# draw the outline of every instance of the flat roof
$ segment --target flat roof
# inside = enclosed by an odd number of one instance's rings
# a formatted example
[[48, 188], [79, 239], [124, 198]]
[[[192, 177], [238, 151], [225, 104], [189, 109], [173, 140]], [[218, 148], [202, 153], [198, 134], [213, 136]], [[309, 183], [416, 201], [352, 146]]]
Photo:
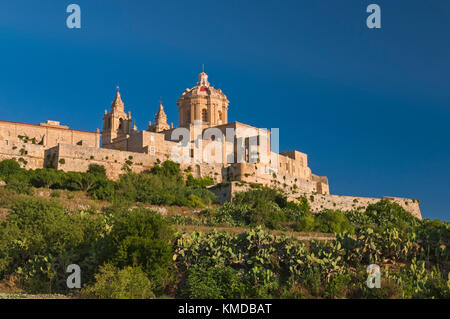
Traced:
[[7, 123], [16, 124], [33, 126], [43, 128], [50, 128], [63, 130], [83, 132], [84, 133], [98, 134], [100, 133], [90, 131], [80, 130], [62, 127], [55, 126], [49, 125], [45, 125], [26, 123], [22, 122], [10, 121], [0, 120], [0, 122]]

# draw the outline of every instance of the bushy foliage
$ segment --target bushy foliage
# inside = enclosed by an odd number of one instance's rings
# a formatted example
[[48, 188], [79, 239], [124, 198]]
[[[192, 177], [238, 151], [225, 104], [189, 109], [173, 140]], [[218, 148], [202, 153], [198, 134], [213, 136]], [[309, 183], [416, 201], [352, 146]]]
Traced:
[[201, 265], [194, 265], [188, 270], [188, 274], [184, 285], [181, 290], [180, 295], [185, 298], [194, 299], [222, 299], [241, 298], [245, 296], [245, 285], [242, 283], [240, 273], [231, 267], [224, 267], [222, 266], [206, 268]]
[[0, 178], [4, 179], [11, 175], [18, 174], [21, 170], [20, 164], [15, 160], [11, 159], [7, 159], [0, 162]]
[[169, 222], [158, 213], [145, 209], [134, 209], [130, 211], [124, 211], [114, 216], [114, 222], [111, 232], [108, 237], [111, 243], [108, 260], [114, 265], [121, 268], [129, 266], [135, 267], [139, 267], [149, 276], [150, 280], [156, 284], [155, 289], [161, 290], [164, 286], [164, 280], [169, 276], [169, 268], [172, 262], [172, 252], [171, 243], [174, 232]]
[[90, 164], [88, 167], [87, 173], [89, 173], [95, 176], [100, 177], [106, 178], [106, 170], [104, 166], [96, 164]]
[[352, 223], [357, 228], [365, 228], [369, 227], [378, 232], [388, 228], [396, 228], [403, 231], [420, 224], [419, 220], [404, 209], [399, 205], [388, 200], [384, 199], [374, 204], [368, 206], [365, 211], [356, 211], [347, 213], [347, 216]]
[[65, 267], [72, 263], [77, 263], [85, 269], [84, 276], [88, 279], [96, 271], [97, 256], [94, 250], [105, 231], [105, 225], [101, 219], [88, 219], [66, 213], [63, 207], [56, 202], [35, 198], [18, 198], [12, 206], [12, 210], [7, 219], [0, 224], [0, 278], [13, 274], [19, 275], [25, 288], [32, 292], [66, 291], [65, 280], [66, 276]]
[[214, 185], [214, 181], [211, 177], [207, 176], [202, 178], [195, 178], [191, 175], [193, 174], [187, 174], [186, 182], [186, 186], [198, 188], [204, 188], [211, 185]]
[[251, 207], [255, 207], [258, 203], [262, 201], [269, 202], [273, 202], [277, 204], [281, 208], [285, 206], [287, 201], [285, 196], [278, 190], [271, 188], [266, 187], [262, 187], [258, 189], [252, 189], [245, 192], [239, 192], [235, 194], [234, 202], [242, 204], [246, 204]]
[[158, 205], [169, 205], [188, 206], [194, 208], [203, 208], [217, 201], [217, 197], [211, 192], [203, 188], [206, 184], [210, 184], [210, 179], [200, 179], [190, 187], [185, 185], [178, 163], [167, 161], [155, 165], [150, 171], [137, 174], [130, 171], [122, 175], [118, 182], [107, 179], [105, 167], [95, 164], [90, 164], [87, 172], [66, 172], [50, 168], [31, 170], [24, 169], [14, 160], [0, 161], [0, 177], [6, 181], [7, 187], [21, 194], [33, 194], [32, 187], [40, 188], [63, 189], [87, 192], [94, 200], [104, 200], [112, 202], [140, 202]]
[[[17, 275], [22, 288], [31, 293], [68, 292], [66, 285], [66, 266], [74, 263], [81, 266], [84, 287], [80, 295], [89, 298], [152, 298], [170, 290], [170, 295], [189, 298], [366, 298], [450, 298], [449, 256], [450, 228], [449, 223], [436, 220], [418, 220], [398, 205], [387, 200], [369, 206], [365, 212], [344, 212], [327, 210], [317, 214], [310, 214], [307, 198], [299, 198], [297, 202], [289, 202], [279, 191], [261, 187], [237, 195], [235, 201], [217, 207], [205, 209], [197, 216], [184, 216], [176, 215], [166, 218], [137, 204], [139, 208], [130, 209], [135, 202], [196, 207], [204, 207], [216, 202], [217, 198], [205, 188], [193, 184], [186, 186], [177, 163], [169, 162], [159, 163], [149, 172], [124, 174], [117, 183], [106, 178], [101, 167], [91, 166], [86, 173], [64, 172], [52, 169], [24, 170], [14, 161], [2, 161], [0, 165], [0, 177], [7, 182], [7, 188], [0, 188], [0, 208], [7, 208], [8, 214], [0, 223], [0, 280]], [[51, 188], [53, 194], [60, 194], [59, 189], [83, 190], [96, 199], [110, 200], [113, 204], [99, 211], [92, 209], [71, 212], [57, 201], [31, 197], [32, 186]], [[302, 242], [293, 238], [271, 234], [262, 227], [272, 229], [294, 228], [299, 231], [336, 233], [336, 240]], [[170, 224], [215, 225], [250, 227], [247, 231], [237, 234], [215, 231], [208, 233], [176, 233]], [[374, 262], [382, 267], [382, 289], [369, 289], [366, 285], [366, 266]]]
[[110, 264], [106, 264], [105, 266], [101, 267], [99, 272], [95, 276], [95, 283], [87, 287], [82, 290], [82, 297], [85, 298], [108, 299], [143, 299], [154, 298], [155, 296], [152, 290], [152, 285], [146, 274], [138, 267], [126, 267], [122, 269], [115, 267]]
[[258, 189], [253, 189], [246, 192], [237, 193], [236, 198], [232, 203], [226, 203], [222, 206], [216, 208], [202, 211], [199, 217], [206, 220], [207, 225], [253, 226], [262, 225], [271, 229], [278, 229], [282, 228], [284, 224], [296, 221], [306, 214], [309, 209], [307, 201], [302, 201], [298, 204], [293, 202], [288, 202], [284, 196], [276, 190], [262, 187]]
[[[424, 258], [419, 244], [389, 233], [376, 235], [372, 232], [359, 233], [355, 239], [347, 234], [339, 235], [336, 241], [326, 242], [311, 241], [309, 248], [300, 242], [284, 237], [275, 237], [260, 229], [254, 229], [238, 235], [216, 232], [207, 234], [193, 233], [179, 237], [175, 250], [177, 268], [188, 273], [187, 278], [192, 275], [190, 286], [198, 288], [202, 295], [196, 296], [188, 286], [184, 288], [187, 296], [200, 298], [211, 296], [218, 298], [222, 296], [214, 274], [215, 270], [232, 267], [238, 275], [243, 286], [236, 290], [245, 296], [250, 298], [277, 297], [300, 298], [311, 297], [346, 298], [432, 298], [448, 298], [449, 285], [448, 272], [443, 272], [436, 268], [427, 269], [425, 261], [416, 262], [416, 258]], [[390, 263], [410, 262], [409, 266], [399, 272], [383, 272], [382, 289], [367, 289], [366, 284], [367, 275], [365, 267], [374, 262], [383, 265], [387, 258]]]
[[118, 189], [117, 197], [123, 200], [142, 202], [158, 205], [171, 205], [195, 207], [203, 207], [217, 200], [215, 195], [206, 190], [196, 190], [186, 187], [180, 175], [167, 175], [163, 174], [160, 168], [156, 174], [152, 173], [142, 173], [140, 174], [130, 173], [122, 175], [117, 187]]
[[317, 216], [317, 226], [316, 230], [320, 232], [341, 233], [343, 232], [354, 233], [354, 229], [352, 225], [347, 218], [344, 213], [337, 211], [325, 211]]

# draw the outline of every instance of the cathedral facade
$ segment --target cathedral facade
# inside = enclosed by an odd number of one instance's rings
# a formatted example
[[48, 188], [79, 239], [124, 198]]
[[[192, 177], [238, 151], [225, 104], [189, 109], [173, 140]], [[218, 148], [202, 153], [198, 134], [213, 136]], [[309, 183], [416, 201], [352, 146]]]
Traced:
[[124, 104], [120, 92], [117, 92], [110, 109], [106, 110], [103, 119], [102, 148], [140, 153], [162, 160], [180, 158], [183, 152], [175, 154], [177, 147], [183, 146], [185, 155], [181, 161], [182, 167], [188, 167], [195, 177], [212, 176], [218, 183], [225, 180], [253, 182], [270, 186], [280, 185], [299, 192], [329, 194], [328, 178], [314, 175], [308, 165], [307, 154], [297, 151], [291, 151], [277, 154], [271, 151], [271, 135], [268, 131], [238, 122], [228, 122], [228, 114], [229, 100], [222, 90], [215, 88], [210, 84], [207, 73], [201, 72], [195, 86], [183, 92], [177, 102], [179, 127], [175, 128], [169, 124], [162, 102], [159, 106], [153, 123], [149, 122], [147, 130], [139, 131], [133, 124], [130, 112], [126, 113]]

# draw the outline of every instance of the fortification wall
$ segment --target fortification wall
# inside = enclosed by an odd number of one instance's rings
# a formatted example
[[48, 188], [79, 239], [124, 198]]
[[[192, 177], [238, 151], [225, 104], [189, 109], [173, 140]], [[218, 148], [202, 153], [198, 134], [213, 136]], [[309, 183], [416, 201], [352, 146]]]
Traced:
[[[354, 196], [332, 195], [310, 193], [308, 194], [287, 194], [288, 200], [293, 201], [297, 201], [298, 197], [305, 196], [309, 203], [311, 213], [319, 213], [327, 209], [333, 210], [350, 211], [364, 211], [368, 205], [377, 203], [382, 199], [387, 199], [398, 204], [417, 218], [422, 219], [418, 200], [405, 198], [393, 197], [389, 197], [385, 196], [381, 198], [360, 197]], [[250, 184], [239, 182], [231, 182], [212, 186], [214, 187], [209, 188], [218, 198], [220, 203], [231, 201], [236, 193], [252, 189]]]
[[233, 180], [244, 181], [250, 183], [255, 183], [262, 184], [266, 186], [280, 188], [287, 193], [292, 194], [297, 197], [304, 193], [316, 193], [329, 194], [329, 187], [327, 177], [320, 177], [315, 175], [311, 175], [311, 179], [305, 179], [289, 174], [284, 171], [280, 171], [270, 174], [269, 171], [272, 171], [267, 166], [257, 163], [240, 163], [231, 165], [228, 169], [228, 179]]
[[66, 126], [62, 126], [57, 122], [47, 121], [54, 124], [42, 124], [38, 125], [34, 124], [4, 121], [0, 121], [0, 141], [13, 141], [20, 136], [27, 137], [30, 139], [34, 139], [36, 144], [40, 144], [49, 147], [55, 146], [59, 143], [79, 145], [94, 147], [99, 147], [100, 133], [76, 130], [70, 129]]
[[[382, 199], [387, 199], [398, 204], [413, 215], [421, 219], [421, 214], [418, 200], [413, 199], [385, 196], [380, 198], [362, 197], [353, 196], [333, 195], [311, 194], [306, 194], [312, 213], [317, 213], [326, 209], [348, 211], [352, 211], [356, 210], [360, 211], [364, 211], [368, 205], [376, 203]], [[289, 199], [293, 200], [296, 198], [288, 197]]]
[[90, 164], [94, 164], [103, 165], [106, 170], [108, 178], [116, 180], [119, 176], [119, 175], [124, 173], [124, 165], [128, 167], [135, 172], [140, 172], [151, 169], [154, 165], [156, 161], [156, 157], [143, 153], [137, 153], [108, 149], [62, 144], [60, 144], [49, 151], [54, 155], [54, 164], [55, 168], [65, 171], [74, 171], [85, 172], [88, 168]]
[[0, 141], [0, 161], [7, 159], [14, 159], [18, 161], [21, 165], [21, 167], [28, 169], [32, 169], [43, 168], [45, 165], [45, 146], [25, 143], [17, 139], [13, 140], [6, 140]]
[[[104, 165], [108, 178], [115, 180], [119, 178], [119, 176], [125, 172], [123, 169], [125, 166], [137, 173], [150, 169], [154, 166], [158, 159], [163, 162], [165, 158], [160, 158], [159, 154], [153, 156], [147, 153], [138, 153], [109, 149], [86, 147], [62, 144], [48, 150], [47, 157], [51, 158], [54, 167], [66, 171], [71, 171], [86, 172], [90, 164]], [[194, 177], [202, 177], [209, 176], [213, 178], [216, 183], [222, 182], [222, 166], [218, 164], [214, 165], [208, 164], [181, 164], [180, 167], [183, 173], [190, 171]]]

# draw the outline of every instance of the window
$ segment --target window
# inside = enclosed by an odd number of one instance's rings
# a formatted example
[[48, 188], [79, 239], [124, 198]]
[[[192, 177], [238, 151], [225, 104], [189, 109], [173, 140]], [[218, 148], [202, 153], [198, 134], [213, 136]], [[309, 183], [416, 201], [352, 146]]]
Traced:
[[150, 150], [150, 153], [152, 156], [155, 155], [155, 147], [152, 146]]
[[154, 142], [154, 137], [153, 134], [150, 138], [151, 142]]
[[208, 114], [206, 109], [203, 109], [202, 112], [202, 120], [203, 122], [207, 122], [207, 120]]
[[222, 112], [220, 111], [219, 110], [218, 115], [219, 121], [222, 122], [223, 120]]

